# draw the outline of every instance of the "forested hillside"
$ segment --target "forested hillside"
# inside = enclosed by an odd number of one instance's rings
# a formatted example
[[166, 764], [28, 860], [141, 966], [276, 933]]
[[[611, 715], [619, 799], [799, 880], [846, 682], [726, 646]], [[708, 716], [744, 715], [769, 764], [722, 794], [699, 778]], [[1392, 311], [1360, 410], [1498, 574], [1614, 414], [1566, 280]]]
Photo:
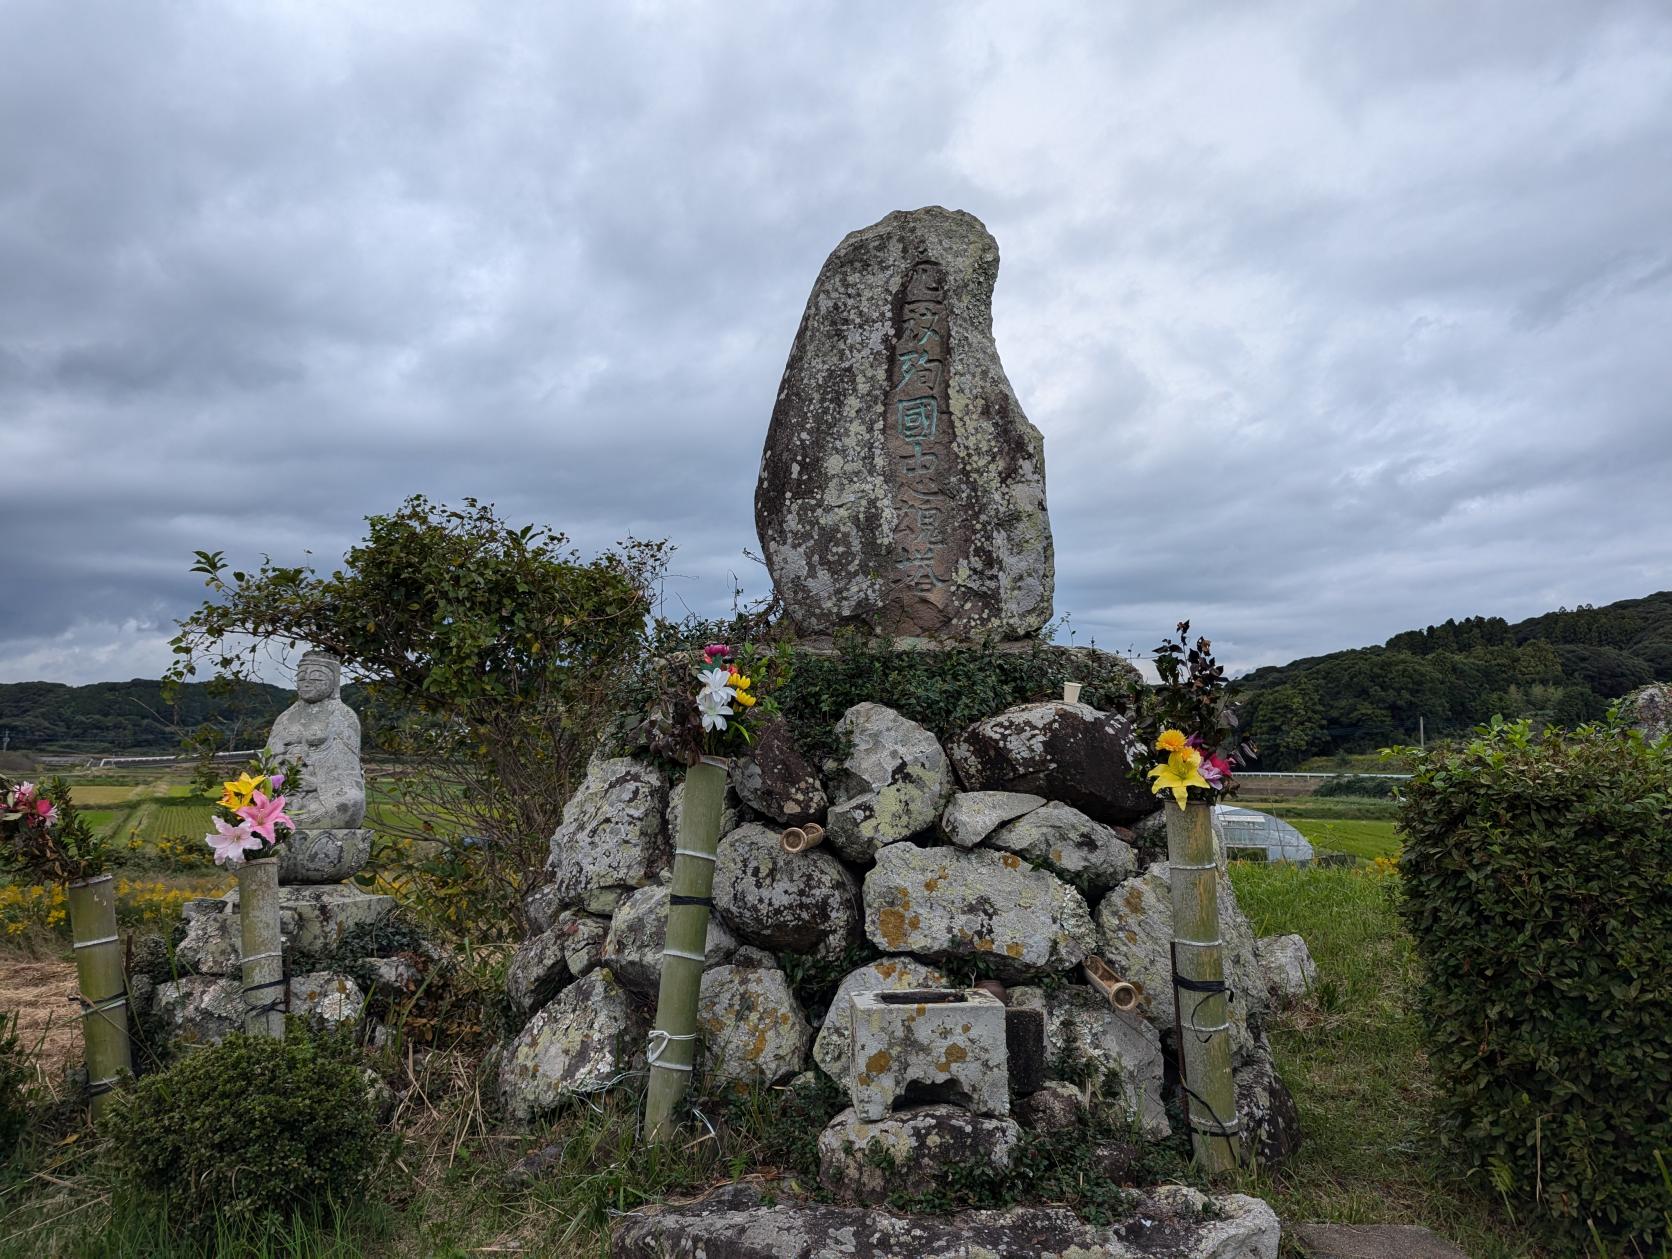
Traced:
[[1370, 751], [1393, 743], [1416, 742], [1420, 720], [1430, 738], [1462, 732], [1499, 714], [1567, 725], [1601, 716], [1613, 700], [1650, 681], [1672, 679], [1672, 595], [1672, 591], [1603, 606], [1563, 609], [1512, 624], [1499, 617], [1475, 617], [1397, 634], [1382, 646], [1347, 650], [1257, 670], [1238, 681], [1264, 769], [1285, 768], [1318, 754]]
[[126, 682], [99, 683], [75, 687], [47, 682], [0, 684], [0, 737], [8, 734], [11, 751], [164, 754], [180, 751], [181, 734], [209, 722], [227, 731], [234, 746], [247, 747], [261, 743], [274, 717], [296, 698], [291, 690], [247, 682], [227, 690], [202, 683], [182, 686], [176, 707], [165, 702], [160, 681], [136, 679]]

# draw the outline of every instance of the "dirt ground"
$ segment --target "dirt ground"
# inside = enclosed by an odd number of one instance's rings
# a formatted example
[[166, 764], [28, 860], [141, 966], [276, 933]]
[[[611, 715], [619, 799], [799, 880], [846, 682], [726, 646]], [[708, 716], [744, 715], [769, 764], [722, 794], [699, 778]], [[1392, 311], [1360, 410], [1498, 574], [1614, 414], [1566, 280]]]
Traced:
[[79, 1057], [81, 1046], [77, 1018], [75, 968], [71, 962], [0, 959], [0, 1010], [18, 1012], [18, 1037], [25, 1050], [33, 1054], [38, 1077], [42, 1083], [54, 1090], [62, 1084], [64, 1066]]

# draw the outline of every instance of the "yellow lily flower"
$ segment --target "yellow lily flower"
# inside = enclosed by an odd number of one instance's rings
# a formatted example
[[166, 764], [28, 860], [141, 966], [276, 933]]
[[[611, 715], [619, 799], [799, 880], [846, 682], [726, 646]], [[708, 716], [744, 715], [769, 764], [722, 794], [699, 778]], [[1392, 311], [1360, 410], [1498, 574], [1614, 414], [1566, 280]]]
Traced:
[[1156, 750], [1171, 753], [1179, 752], [1185, 749], [1187, 745], [1187, 738], [1181, 731], [1174, 729], [1168, 729], [1161, 734], [1156, 743]]
[[234, 810], [243, 807], [251, 802], [253, 792], [262, 789], [266, 783], [265, 777], [253, 777], [247, 772], [243, 772], [237, 780], [223, 782], [224, 795], [219, 803], [223, 807]]
[[1178, 806], [1184, 808], [1188, 799], [1188, 788], [1194, 786], [1209, 790], [1210, 784], [1199, 774], [1201, 755], [1195, 748], [1185, 747], [1170, 754], [1167, 764], [1152, 768], [1147, 775], [1153, 779], [1152, 792], [1159, 795], [1171, 791]]

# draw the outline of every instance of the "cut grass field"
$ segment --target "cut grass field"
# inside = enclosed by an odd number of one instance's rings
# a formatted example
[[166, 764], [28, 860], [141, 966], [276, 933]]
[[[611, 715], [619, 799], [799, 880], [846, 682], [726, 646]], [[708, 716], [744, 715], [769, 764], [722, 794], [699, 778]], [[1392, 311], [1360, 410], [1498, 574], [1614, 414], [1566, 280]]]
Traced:
[[1396, 857], [1401, 842], [1394, 822], [1377, 820], [1321, 819], [1290, 818], [1291, 823], [1316, 847], [1349, 854], [1369, 860], [1378, 857]]
[[1235, 863], [1230, 876], [1258, 936], [1298, 932], [1306, 938], [1319, 971], [1319, 987], [1308, 1001], [1276, 1019], [1270, 1030], [1277, 1067], [1296, 1098], [1303, 1134], [1302, 1150], [1280, 1171], [1243, 1174], [1241, 1188], [1269, 1200], [1286, 1224], [1311, 1220], [1347, 1223], [1407, 1223], [1424, 1225], [1457, 1243], [1473, 1259], [1528, 1259], [1542, 1254], [1532, 1236], [1508, 1221], [1482, 1183], [1461, 1184], [1438, 1158], [1424, 1128], [1432, 1089], [1413, 1005], [1418, 966], [1393, 905], [1398, 876], [1361, 868], [1301, 868], [1278, 864]]

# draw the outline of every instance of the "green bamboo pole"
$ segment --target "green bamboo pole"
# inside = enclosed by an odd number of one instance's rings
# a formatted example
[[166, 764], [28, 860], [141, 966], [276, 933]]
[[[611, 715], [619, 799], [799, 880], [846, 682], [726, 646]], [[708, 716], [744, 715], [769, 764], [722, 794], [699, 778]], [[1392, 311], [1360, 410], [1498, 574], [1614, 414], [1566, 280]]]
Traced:
[[278, 889], [278, 859], [271, 857], [245, 861], [238, 870], [242, 957], [243, 995], [246, 1008], [244, 1030], [251, 1035], [284, 1039], [284, 984]]
[[669, 1140], [675, 1133], [674, 1111], [687, 1091], [695, 1064], [698, 1000], [705, 959], [714, 867], [730, 761], [723, 758], [705, 757], [687, 773], [674, 859], [669, 910], [655, 1024], [650, 1041], [650, 1075], [646, 1102], [645, 1131], [652, 1143]]
[[[1184, 1096], [1196, 1161], [1208, 1172], [1230, 1171], [1240, 1163], [1239, 1128], [1231, 1067], [1228, 997], [1224, 989], [1224, 958], [1218, 910], [1218, 870], [1209, 804], [1192, 802], [1182, 809], [1170, 800], [1164, 804], [1173, 920], [1176, 1026], [1181, 1048], [1181, 1074], [1190, 1091]], [[1184, 984], [1218, 985], [1218, 991], [1180, 986]]]
[[116, 922], [114, 878], [108, 874], [68, 883], [68, 905], [82, 1010], [82, 1025], [94, 1119], [102, 1116], [121, 1075], [133, 1073], [125, 980]]

